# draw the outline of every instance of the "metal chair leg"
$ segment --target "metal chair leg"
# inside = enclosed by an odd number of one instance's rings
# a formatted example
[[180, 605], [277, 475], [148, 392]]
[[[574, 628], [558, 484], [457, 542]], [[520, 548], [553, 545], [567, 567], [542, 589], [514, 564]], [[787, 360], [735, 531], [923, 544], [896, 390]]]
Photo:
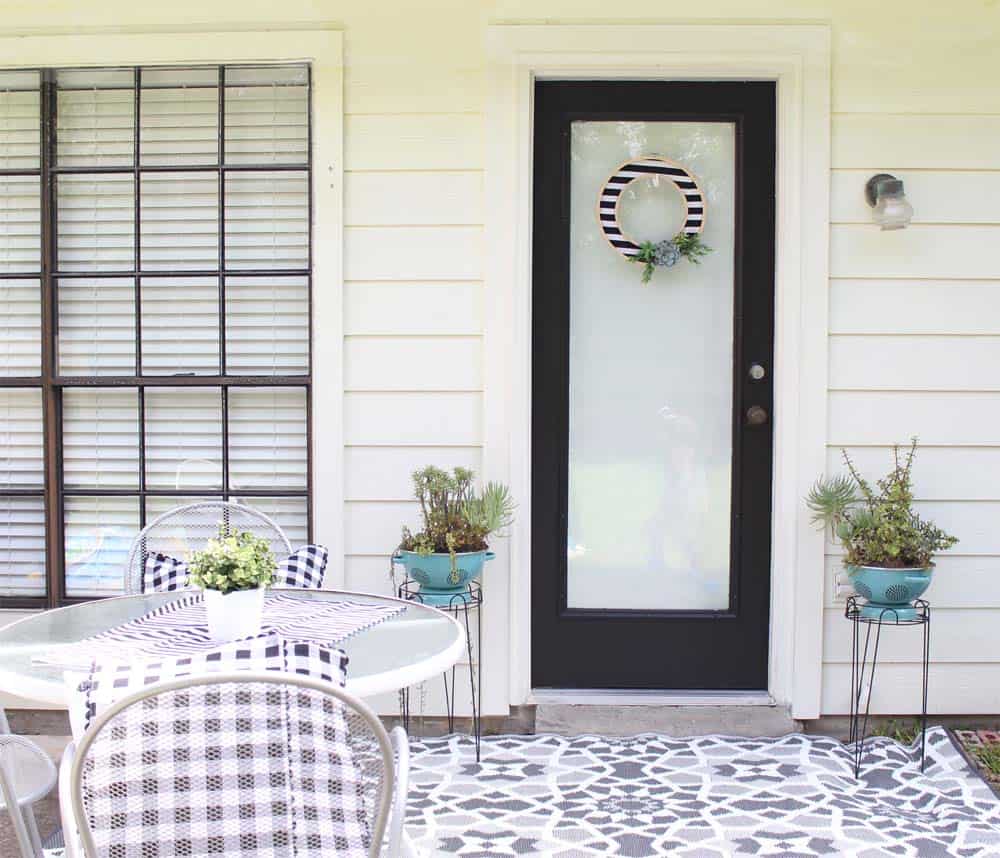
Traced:
[[0, 792], [3, 796], [14, 830], [16, 839], [23, 858], [37, 858], [41, 855], [39, 843], [37, 852], [24, 816], [19, 805], [11, 776], [5, 764], [0, 761]]
[[23, 815], [30, 840], [31, 840], [35, 851], [34, 854], [41, 856], [43, 852], [42, 841], [39, 832], [33, 806], [27, 804], [23, 809]]

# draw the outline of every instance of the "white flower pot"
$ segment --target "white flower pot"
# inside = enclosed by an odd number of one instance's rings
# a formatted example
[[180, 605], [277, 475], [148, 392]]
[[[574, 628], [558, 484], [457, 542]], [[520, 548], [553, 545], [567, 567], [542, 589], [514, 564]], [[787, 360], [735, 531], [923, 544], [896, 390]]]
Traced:
[[207, 589], [203, 591], [209, 631], [214, 640], [229, 641], [255, 636], [260, 633], [266, 586], [253, 589], [234, 591], [224, 594], [217, 590]]

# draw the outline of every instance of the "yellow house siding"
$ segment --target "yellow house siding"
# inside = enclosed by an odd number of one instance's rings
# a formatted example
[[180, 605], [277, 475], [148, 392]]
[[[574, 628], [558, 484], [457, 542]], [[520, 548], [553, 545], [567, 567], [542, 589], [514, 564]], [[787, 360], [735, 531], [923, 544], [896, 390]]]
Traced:
[[[926, 446], [918, 463], [918, 491], [926, 509], [963, 538], [957, 552], [941, 561], [931, 597], [936, 605], [931, 704], [937, 711], [1000, 712], [1000, 530], [1000, 306], [1000, 65], [1000, 6], [976, 0], [915, 4], [910, 0], [705, 0], [695, 6], [679, 0], [532, 0], [389, 2], [314, 0], [175, 0], [167, 5], [116, 0], [83, 4], [60, 0], [0, 1], [0, 26], [7, 32], [69, 33], [88, 28], [158, 31], [334, 25], [345, 33], [345, 194], [344, 373], [346, 584], [364, 590], [387, 590], [385, 553], [397, 542], [400, 523], [415, 523], [416, 509], [409, 499], [408, 473], [424, 463], [481, 467], [483, 434], [482, 339], [483, 214], [485, 27], [489, 22], [582, 23], [680, 20], [830, 22], [833, 39], [833, 144], [830, 311], [830, 337], [829, 421], [830, 467], [843, 443], [872, 471], [883, 467], [890, 443], [918, 433]], [[828, 714], [846, 710], [848, 650], [836, 589], [837, 558], [831, 550], [827, 563], [823, 708]], [[873, 229], [860, 192], [867, 175], [884, 169], [903, 177], [916, 211], [914, 226], [896, 234]], [[913, 709], [919, 677], [914, 646], [891, 646], [874, 703], [881, 712]], [[493, 701], [506, 695], [506, 653], [490, 652], [486, 678]]]

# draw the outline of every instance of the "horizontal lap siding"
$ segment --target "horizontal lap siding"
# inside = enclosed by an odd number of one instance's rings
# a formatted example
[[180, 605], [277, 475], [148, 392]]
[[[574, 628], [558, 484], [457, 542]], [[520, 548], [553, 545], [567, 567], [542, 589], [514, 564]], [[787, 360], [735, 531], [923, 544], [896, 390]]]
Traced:
[[[391, 593], [388, 556], [398, 542], [402, 525], [416, 526], [419, 508], [412, 500], [411, 472], [425, 465], [480, 467], [482, 459], [483, 201], [482, 122], [485, 70], [471, 20], [455, 20], [454, 27], [470, 34], [444, 49], [445, 28], [430, 10], [413, 7], [414, 21], [400, 20], [401, 9], [379, 11], [363, 34], [348, 35], [348, 64], [345, 70], [345, 205], [344, 362], [346, 440], [345, 459], [345, 586], [363, 592]], [[440, 683], [431, 682], [425, 711], [444, 712]], [[382, 712], [394, 712], [399, 706], [394, 694], [371, 701]], [[458, 702], [461, 713], [469, 707], [463, 692]]]
[[[971, 658], [964, 662], [932, 662], [929, 675], [929, 712], [933, 715], [995, 715], [1000, 707], [996, 690], [1000, 685], [1000, 663], [979, 661]], [[919, 712], [921, 699], [921, 665], [914, 663], [900, 664], [880, 661], [877, 678], [872, 690], [871, 713], [910, 714]], [[822, 686], [822, 710], [824, 714], [847, 714], [849, 710], [850, 667], [849, 663], [825, 664]]]
[[[879, 476], [891, 467], [891, 445], [917, 434], [921, 444], [914, 472], [918, 511], [961, 538], [958, 547], [939, 558], [935, 580], [927, 595], [934, 607], [930, 707], [937, 713], [997, 713], [1000, 709], [1000, 372], [1000, 209], [995, 203], [1000, 190], [1000, 115], [846, 114], [834, 116], [831, 191], [831, 279], [830, 292], [828, 473], [842, 471], [841, 445], [866, 475]], [[828, 543], [825, 576], [823, 712], [832, 715], [847, 711], [851, 628], [843, 618], [843, 599], [849, 589], [839, 549]], [[873, 697], [873, 711], [901, 714], [919, 709], [919, 633], [896, 629], [884, 637], [879, 659], [884, 661]], [[914, 211], [913, 224], [906, 230], [885, 233], [874, 228], [862, 193], [865, 180], [876, 171], [891, 172], [903, 180]]]
[[350, 447], [345, 454], [346, 495], [353, 501], [380, 502], [396, 502], [413, 500], [411, 474], [432, 459], [438, 466], [447, 468], [464, 467], [479, 470], [481, 463], [481, 451], [477, 444], [463, 447], [383, 447]]
[[482, 387], [482, 369], [481, 338], [477, 336], [443, 338], [439, 337], [406, 335], [394, 336], [383, 335], [375, 337], [349, 337], [345, 344], [345, 388], [349, 391], [383, 391], [388, 390], [415, 391], [454, 390], [479, 392]]
[[482, 458], [483, 321], [482, 316], [483, 215], [482, 128], [478, 90], [483, 76], [470, 70], [457, 81], [429, 71], [404, 102], [397, 96], [405, 70], [363, 66], [347, 74], [348, 112], [346, 119], [344, 349], [346, 443], [345, 458], [345, 574], [347, 586], [364, 591], [389, 592], [388, 556], [398, 543], [402, 526], [417, 527], [420, 511], [412, 496], [411, 473], [426, 464], [480, 469]]

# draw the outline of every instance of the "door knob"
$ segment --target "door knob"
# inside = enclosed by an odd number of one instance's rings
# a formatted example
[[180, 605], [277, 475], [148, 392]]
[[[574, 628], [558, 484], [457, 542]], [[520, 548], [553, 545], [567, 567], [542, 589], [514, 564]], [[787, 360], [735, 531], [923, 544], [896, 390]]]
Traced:
[[758, 405], [754, 405], [746, 410], [746, 423], [750, 426], [759, 426], [765, 424], [768, 420], [769, 416], [767, 410]]

